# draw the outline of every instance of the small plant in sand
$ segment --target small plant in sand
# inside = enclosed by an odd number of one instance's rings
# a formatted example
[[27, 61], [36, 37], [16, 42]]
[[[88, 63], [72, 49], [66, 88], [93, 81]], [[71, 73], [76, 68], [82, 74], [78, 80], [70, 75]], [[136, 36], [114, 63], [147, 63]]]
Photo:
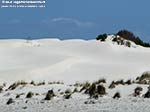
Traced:
[[134, 95], [136, 97], [141, 95], [141, 91], [144, 89], [141, 87], [136, 87], [134, 91], [133, 97]]
[[29, 83], [32, 85], [36, 86], [35, 80], [34, 82], [33, 80]]
[[0, 94], [3, 90], [3, 86], [0, 86]]
[[109, 87], [109, 89], [112, 89], [116, 87], [115, 82], [113, 80]]
[[126, 81], [125, 84], [129, 85], [133, 84], [132, 83], [131, 79], [130, 79]]
[[113, 97], [114, 99], [118, 99], [122, 97], [121, 96], [119, 92], [116, 92]]
[[79, 92], [77, 88], [74, 88], [73, 93], [78, 92]]
[[81, 87], [80, 92], [84, 91], [82, 90], [87, 90], [91, 85], [91, 83], [87, 81], [86, 82], [82, 84], [82, 89]]
[[106, 83], [106, 79], [100, 79], [94, 82], [96, 84]]
[[26, 96], [26, 98], [32, 98], [34, 94], [33, 92], [28, 92]]
[[71, 89], [67, 89], [65, 92], [65, 94], [71, 94], [72, 93]]
[[11, 98], [9, 98], [6, 104], [9, 105], [13, 103], [15, 103], [15, 101]]
[[49, 85], [56, 84], [64, 85], [63, 84], [65, 83], [62, 81], [55, 81], [51, 82], [48, 82]]
[[35, 85], [40, 86], [47, 84], [44, 82], [46, 81], [41, 81], [43, 82], [40, 82]]
[[115, 82], [114, 81], [115, 85], [124, 85], [125, 84], [123, 80], [119, 80]]
[[65, 94], [64, 97], [66, 99], [70, 99], [72, 94]]
[[65, 93], [63, 97], [66, 99], [70, 99], [72, 94], [72, 93], [71, 89], [67, 89], [65, 92]]
[[18, 94], [17, 93], [16, 98], [20, 98], [20, 94]]
[[53, 91], [54, 90], [49, 90], [47, 93], [45, 98], [43, 99], [46, 100], [51, 100], [55, 95]]
[[15, 89], [19, 86], [21, 85], [24, 86], [28, 84], [27, 82], [23, 81], [20, 81], [16, 82], [11, 85], [10, 85], [8, 89], [10, 90], [14, 90]]
[[144, 94], [144, 98], [150, 98], [150, 85], [148, 88], [148, 91]]
[[106, 93], [106, 88], [102, 85], [98, 85], [97, 88], [97, 93], [100, 95], [105, 95]]
[[141, 76], [136, 78], [136, 82], [139, 84], [150, 84], [150, 72], [144, 72]]
[[81, 83], [77, 82], [73, 85], [76, 87], [81, 87], [83, 85]]

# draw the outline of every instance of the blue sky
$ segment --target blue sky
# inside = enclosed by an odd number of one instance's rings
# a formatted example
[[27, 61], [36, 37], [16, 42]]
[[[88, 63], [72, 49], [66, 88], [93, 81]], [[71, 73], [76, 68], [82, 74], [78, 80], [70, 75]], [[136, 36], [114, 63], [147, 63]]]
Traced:
[[115, 33], [121, 29], [127, 29], [133, 32], [142, 39], [146, 41], [150, 41], [150, 6], [149, 8], [150, 0], [46, 0], [46, 8], [33, 9], [21, 8], [18, 9], [14, 8], [0, 8], [0, 38], [25, 38], [30, 37], [34, 38], [41, 37], [58, 37], [62, 39], [75, 38], [90, 39], [95, 38], [98, 34], [107, 33]]

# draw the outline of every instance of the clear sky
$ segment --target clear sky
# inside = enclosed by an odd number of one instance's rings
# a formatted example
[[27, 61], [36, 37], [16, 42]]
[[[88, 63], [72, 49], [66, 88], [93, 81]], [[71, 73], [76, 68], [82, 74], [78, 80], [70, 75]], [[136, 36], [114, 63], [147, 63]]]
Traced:
[[79, 38], [88, 39], [95, 38], [98, 34], [107, 33], [115, 33], [121, 29], [127, 29], [133, 32], [142, 39], [146, 41], [150, 41], [150, 0], [46, 0], [46, 8], [33, 9], [21, 8], [17, 9], [13, 8], [0, 8], [0, 38], [21, 38], [34, 37], [32, 38], [39, 37], [58, 37], [62, 39], [73, 38]]

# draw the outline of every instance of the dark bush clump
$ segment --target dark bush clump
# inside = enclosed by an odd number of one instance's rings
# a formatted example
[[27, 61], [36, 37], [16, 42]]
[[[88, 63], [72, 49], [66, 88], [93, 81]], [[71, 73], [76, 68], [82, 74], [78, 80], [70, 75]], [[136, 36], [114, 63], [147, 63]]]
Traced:
[[130, 85], [132, 84], [132, 81], [130, 79], [126, 81], [125, 84]]
[[99, 95], [101, 96], [106, 94], [106, 88], [102, 85], [97, 85], [94, 83], [87, 89], [86, 89], [85, 93], [88, 94], [89, 94], [90, 98], [93, 98], [98, 99]]
[[35, 85], [40, 86], [45, 85], [45, 81], [41, 82], [40, 82]]
[[113, 80], [109, 87], [111, 89], [115, 88], [115, 82]]
[[107, 34], [100, 34], [102, 35], [98, 35], [96, 39], [96, 40], [105, 41], [107, 37]]
[[114, 99], [118, 99], [122, 97], [121, 96], [119, 92], [115, 93], [113, 97]]
[[0, 86], [0, 94], [3, 90], [3, 86]]
[[124, 44], [128, 47], [131, 47], [131, 43], [128, 41]]
[[8, 105], [16, 102], [11, 98], [9, 98], [6, 104]]
[[103, 95], [106, 94], [106, 90], [104, 86], [100, 85], [98, 85], [97, 88], [97, 92], [99, 95]]
[[16, 98], [20, 98], [20, 94], [18, 94], [17, 93]]
[[96, 84], [106, 83], [106, 80], [104, 79], [100, 79], [97, 81], [95, 81], [95, 85]]
[[25, 82], [26, 81], [19, 81], [17, 82], [16, 82], [11, 85], [10, 85], [8, 89], [12, 90], [16, 89], [19, 85], [23, 85], [23, 86], [29, 83]]
[[73, 92], [69, 89], [68, 88], [65, 92], [65, 94], [69, 94]]
[[116, 37], [112, 39], [113, 42], [117, 42], [118, 40], [118, 38]]
[[123, 80], [119, 80], [115, 82], [114, 81], [115, 85], [121, 85], [119, 84], [124, 85], [124, 81]]
[[150, 73], [148, 72], [144, 72], [142, 75], [142, 76], [136, 78], [136, 82], [139, 84], [150, 84]]
[[33, 80], [29, 83], [32, 85], [36, 86], [35, 82]]
[[34, 93], [30, 92], [28, 92], [26, 96], [26, 98], [33, 98], [31, 97], [35, 94]]
[[140, 95], [142, 90], [144, 89], [141, 87], [137, 87], [136, 89], [135, 87], [134, 94], [135, 98], [136, 97]]
[[65, 94], [64, 97], [66, 99], [70, 99], [72, 94]]
[[91, 85], [88, 81], [83, 84], [81, 85], [83, 86], [80, 90], [81, 93], [83, 90], [87, 90]]
[[[115, 35], [118, 35], [123, 38], [127, 40], [133, 41], [135, 44], [140, 45], [146, 47], [150, 47], [150, 43], [146, 43], [142, 41], [139, 37], [137, 37], [131, 32], [127, 30], [121, 30]], [[129, 46], [131, 45], [129, 44], [128, 44]]]
[[96, 84], [92, 84], [88, 90], [87, 94], [88, 92], [90, 96], [90, 97], [94, 96], [96, 92]]
[[122, 80], [117, 80], [119, 81], [112, 81], [112, 82], [109, 87], [111, 89], [115, 88], [117, 85], [124, 85], [126, 83]]
[[148, 88], [148, 91], [145, 93], [144, 98], [150, 98], [150, 85]]
[[95, 104], [95, 101], [91, 100], [89, 101], [85, 101], [84, 104]]
[[51, 100], [55, 95], [53, 91], [54, 90], [50, 90], [47, 92], [47, 96], [46, 94], [45, 100]]
[[78, 89], [76, 87], [73, 91], [73, 93], [78, 92]]

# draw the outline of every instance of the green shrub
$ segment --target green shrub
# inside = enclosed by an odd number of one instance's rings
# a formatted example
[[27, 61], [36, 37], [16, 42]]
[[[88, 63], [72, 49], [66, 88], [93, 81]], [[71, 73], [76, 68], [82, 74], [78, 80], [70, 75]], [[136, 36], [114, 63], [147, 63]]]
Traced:
[[73, 91], [73, 93], [78, 92], [79, 92], [77, 88], [76, 87]]
[[83, 85], [81, 83], [77, 82], [73, 85], [76, 87], [81, 87]]
[[53, 91], [54, 90], [49, 90], [46, 95], [45, 100], [51, 100], [55, 95]]
[[29, 83], [32, 85], [36, 86], [35, 82], [33, 80]]
[[26, 96], [26, 98], [32, 98], [34, 94], [35, 93], [29, 92], [28, 92]]
[[3, 90], [3, 86], [0, 86], [0, 94]]
[[65, 83], [61, 81], [54, 81], [52, 82], [48, 82], [49, 85], [55, 84], [59, 84], [63, 85]]
[[118, 40], [118, 38], [116, 37], [112, 39], [113, 42], [117, 42]]
[[69, 94], [72, 93], [71, 89], [67, 89], [65, 92], [65, 94]]
[[148, 88], [148, 91], [145, 93], [144, 98], [150, 98], [150, 85]]
[[142, 90], [144, 89], [141, 87], [136, 87], [134, 91], [134, 95], [135, 97], [140, 95]]
[[132, 84], [132, 81], [130, 79], [126, 81], [125, 84], [130, 85]]
[[95, 95], [96, 91], [96, 85], [97, 84], [93, 83], [88, 90], [88, 92], [87, 92], [90, 96], [91, 97]]
[[128, 41], [124, 44], [128, 47], [131, 47], [131, 43]]
[[104, 79], [100, 79], [97, 81], [95, 81], [95, 85], [96, 84], [106, 83], [106, 80]]
[[6, 104], [9, 105], [13, 103], [15, 103], [15, 101], [11, 98], [9, 98]]
[[121, 30], [115, 35], [118, 35], [123, 38], [127, 40], [133, 41], [135, 44], [140, 45], [144, 47], [150, 47], [150, 43], [143, 42], [140, 38], [136, 36], [131, 32], [127, 30]]
[[18, 94], [17, 93], [16, 98], [20, 98], [20, 94]]
[[98, 85], [97, 88], [97, 93], [100, 95], [105, 95], [106, 93], [106, 88], [102, 85]]
[[8, 89], [12, 90], [16, 89], [19, 85], [23, 85], [24, 86], [29, 83], [25, 82], [26, 81], [19, 81], [17, 82], [16, 82], [11, 85], [10, 85]]
[[143, 73], [139, 80], [141, 81], [142, 80], [146, 79], [150, 79], [150, 73], [148, 72], [144, 72], [146, 73]]
[[40, 86], [45, 85], [45, 81], [41, 82], [40, 82], [35, 85]]
[[66, 99], [70, 99], [72, 94], [65, 94], [64, 97]]
[[102, 35], [98, 35], [96, 38], [96, 40], [105, 41], [107, 37], [107, 34], [100, 34]]
[[118, 99], [122, 97], [121, 96], [119, 92], [115, 93], [113, 97], [114, 99]]
[[111, 89], [115, 88], [116, 86], [115, 87], [115, 82], [113, 80], [109, 87]]
[[148, 72], [144, 72], [141, 76], [136, 78], [136, 82], [139, 84], [150, 84], [150, 73]]
[[115, 85], [124, 85], [124, 81], [123, 80], [119, 80], [113, 83], [117, 84]]
[[81, 85], [83, 86], [80, 90], [81, 93], [83, 90], [86, 90], [92, 85], [87, 81]]

